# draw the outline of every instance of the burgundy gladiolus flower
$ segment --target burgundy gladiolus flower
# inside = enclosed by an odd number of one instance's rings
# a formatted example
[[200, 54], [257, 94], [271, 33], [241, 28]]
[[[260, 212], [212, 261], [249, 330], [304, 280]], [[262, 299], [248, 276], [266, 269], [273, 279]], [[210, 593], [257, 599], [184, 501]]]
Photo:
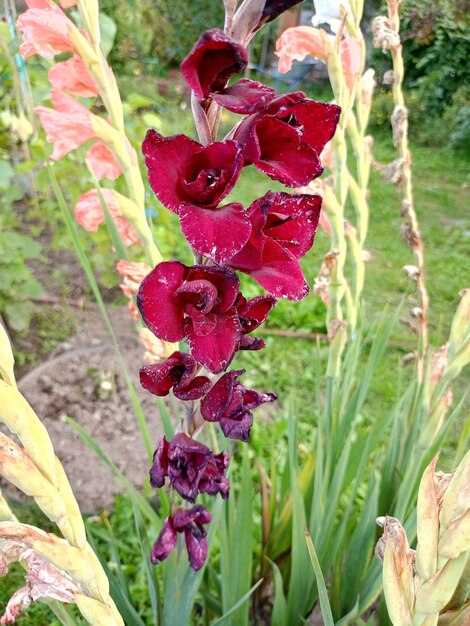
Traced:
[[243, 119], [233, 133], [233, 138], [244, 146], [245, 165], [253, 164], [260, 171], [290, 187], [305, 185], [322, 173], [323, 169], [320, 163], [319, 157], [325, 145], [333, 136], [338, 122], [341, 109], [336, 105], [317, 102], [307, 99], [302, 91], [276, 97], [262, 110]]
[[178, 509], [174, 516], [169, 516], [165, 522], [153, 547], [151, 555], [152, 564], [165, 560], [176, 545], [177, 532], [184, 533], [190, 564], [194, 571], [198, 571], [203, 565], [207, 557], [207, 550], [206, 531], [204, 526], [208, 524], [212, 519], [210, 514], [203, 505], [198, 505], [190, 509]]
[[251, 276], [264, 288], [276, 297], [285, 297], [292, 300], [299, 300], [306, 296], [309, 289], [298, 260], [312, 247], [319, 220], [321, 197], [312, 195], [292, 195], [282, 192], [268, 192], [265, 196], [255, 201], [248, 210], [252, 226], [252, 232], [249, 240], [242, 250], [230, 260], [229, 265]]
[[150, 185], [162, 204], [179, 215], [183, 233], [195, 250], [219, 263], [223, 263], [230, 256], [241, 249], [248, 239], [251, 229], [248, 218], [241, 204], [233, 203], [217, 208], [218, 203], [232, 190], [240, 174], [243, 163], [241, 146], [233, 141], [216, 142], [203, 146], [183, 134], [170, 137], [163, 137], [153, 130], [149, 130], [143, 144], [143, 152], [148, 170]]
[[195, 93], [199, 100], [204, 100], [212, 91], [219, 91], [225, 88], [230, 78], [235, 74], [244, 71], [248, 62], [247, 50], [239, 43], [218, 29], [210, 29], [202, 35], [181, 65], [181, 70], [186, 81]]
[[184, 433], [179, 433], [169, 442], [163, 437], [154, 454], [153, 465], [150, 471], [150, 482], [153, 487], [163, 487], [167, 475], [174, 489], [184, 498], [190, 502], [194, 502], [199, 492], [207, 493], [213, 495], [220, 493], [223, 498], [227, 498], [229, 493], [229, 484], [224, 472], [229, 463], [229, 457], [225, 451], [216, 455], [205, 445], [193, 439]]
[[252, 390], [247, 389], [237, 380], [246, 370], [233, 370], [223, 375], [215, 384], [201, 402], [201, 414], [206, 421], [219, 422], [225, 436], [232, 439], [247, 441], [253, 421], [251, 410], [267, 402], [274, 402], [277, 398], [273, 393], [265, 394]]
[[147, 365], [140, 369], [140, 382], [145, 389], [154, 394], [161, 397], [168, 395], [171, 387], [176, 398], [185, 401], [197, 400], [207, 393], [211, 386], [211, 381], [205, 376], [195, 376], [197, 369], [197, 363], [191, 355], [177, 351], [172, 354], [167, 360], [162, 363]]
[[260, 338], [247, 336], [262, 324], [266, 319], [270, 311], [276, 303], [276, 298], [271, 295], [261, 295], [247, 301], [240, 291], [236, 302], [237, 310], [242, 328], [243, 335], [241, 338], [239, 348], [243, 350], [258, 350], [265, 347], [264, 341]]
[[228, 367], [238, 347], [242, 330], [235, 305], [239, 289], [239, 280], [236, 274], [228, 268], [222, 268], [199, 266], [188, 267], [177, 261], [161, 262], [142, 282], [137, 298], [137, 305], [144, 321], [153, 333], [160, 339], [171, 342], [177, 342], [185, 337], [189, 344], [192, 355], [196, 360], [214, 373], [219, 373]]
[[247, 51], [241, 44], [218, 29], [212, 29], [205, 32], [188, 55], [181, 64], [181, 70], [186, 81], [201, 102], [211, 98], [225, 108], [235, 113], [250, 114], [266, 106], [275, 96], [275, 90], [259, 82], [245, 78], [228, 87], [227, 83], [234, 74], [242, 72], [246, 68], [248, 61]]

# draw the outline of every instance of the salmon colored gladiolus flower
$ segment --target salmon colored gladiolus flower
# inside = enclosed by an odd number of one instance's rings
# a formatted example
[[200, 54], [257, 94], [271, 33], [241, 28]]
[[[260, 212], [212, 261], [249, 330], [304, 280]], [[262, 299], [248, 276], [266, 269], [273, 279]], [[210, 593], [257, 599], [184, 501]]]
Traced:
[[94, 138], [94, 133], [91, 120], [91, 115], [87, 108], [63, 92], [51, 89], [51, 101], [56, 109], [40, 106], [35, 108], [34, 112], [39, 116], [41, 123], [46, 132], [47, 141], [54, 144], [54, 149], [51, 158], [55, 160], [59, 160], [73, 149]]
[[[90, 232], [97, 232], [99, 224], [105, 222], [105, 217], [99, 196], [97, 191], [93, 189], [80, 196], [79, 200], [75, 208], [75, 216], [78, 223], [86, 230]], [[122, 241], [126, 246], [140, 242], [136, 232], [120, 214], [119, 201], [119, 195], [112, 190], [103, 188], [102, 191], [103, 197], [113, 218]]]
[[[174, 349], [174, 344], [163, 341], [159, 339], [147, 328], [143, 327], [138, 330], [139, 338], [145, 349], [144, 357], [143, 358], [146, 363], [151, 364], [156, 363], [170, 356]], [[140, 320], [140, 315], [138, 312], [139, 318]]]
[[73, 55], [70, 59], [55, 64], [49, 71], [48, 78], [53, 87], [61, 91], [66, 91], [74, 95], [81, 97], [94, 97], [98, 95], [99, 91], [95, 82], [81, 58], [77, 55]]
[[56, 55], [65, 52], [74, 52], [74, 47], [69, 33], [71, 29], [76, 29], [74, 24], [52, 0], [26, 0], [29, 9], [17, 19], [17, 28], [22, 34], [23, 42], [18, 50], [24, 59], [36, 54], [46, 58], [52, 58]]
[[121, 175], [121, 168], [113, 153], [109, 150], [105, 144], [101, 142], [96, 142], [85, 154], [86, 158], [89, 162], [92, 168], [94, 173], [99, 180], [106, 178], [110, 180], [115, 180]]
[[137, 294], [141, 283], [145, 277], [153, 269], [145, 263], [141, 262], [132, 262], [122, 259], [116, 264], [116, 268], [122, 277], [122, 281], [119, 285], [123, 293], [129, 300], [128, 305], [129, 311], [132, 317], [137, 321], [140, 319], [140, 315], [135, 305], [134, 298]]
[[286, 29], [277, 41], [275, 53], [279, 58], [278, 68], [280, 73], [286, 73], [290, 71], [293, 60], [302, 61], [308, 56], [312, 56], [325, 62], [328, 54], [328, 42], [327, 35], [324, 31], [307, 26], [300, 26]]
[[[326, 63], [330, 54], [334, 54], [335, 38], [327, 34], [324, 30], [306, 26], [288, 28], [277, 41], [275, 54], [279, 57], [278, 69], [282, 73], [287, 73], [291, 69], [293, 61], [302, 61], [308, 56], [312, 56]], [[361, 61], [362, 53], [359, 41], [353, 38], [348, 38], [340, 41], [340, 52], [342, 69], [347, 86], [351, 91], [357, 76], [361, 71]]]

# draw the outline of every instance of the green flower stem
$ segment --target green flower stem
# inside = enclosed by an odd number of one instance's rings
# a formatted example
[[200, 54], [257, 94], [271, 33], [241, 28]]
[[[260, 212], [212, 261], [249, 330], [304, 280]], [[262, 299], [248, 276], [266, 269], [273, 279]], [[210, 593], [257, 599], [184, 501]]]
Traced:
[[[425, 358], [429, 346], [428, 329], [428, 319], [429, 297], [426, 285], [424, 269], [424, 250], [419, 231], [419, 225], [416, 213], [414, 209], [411, 166], [411, 155], [409, 147], [407, 109], [403, 121], [403, 125], [399, 133], [393, 133], [397, 138], [396, 146], [400, 157], [403, 161], [403, 174], [401, 183], [402, 201], [402, 213], [412, 236], [410, 244], [419, 271], [417, 279], [417, 290], [421, 312], [419, 320], [418, 357], [418, 375], [421, 382], [424, 376]], [[402, 44], [391, 48], [394, 78], [393, 87], [393, 97], [396, 111], [398, 107], [406, 107], [402, 87], [404, 71], [402, 48]], [[389, 27], [398, 34], [400, 29], [398, 8], [400, 3], [395, 0], [387, 0]]]

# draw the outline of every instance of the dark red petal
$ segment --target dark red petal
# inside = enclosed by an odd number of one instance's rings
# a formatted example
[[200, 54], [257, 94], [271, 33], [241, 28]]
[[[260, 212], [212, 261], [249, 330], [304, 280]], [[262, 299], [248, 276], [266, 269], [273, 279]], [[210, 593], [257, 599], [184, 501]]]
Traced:
[[243, 335], [240, 341], [239, 350], [248, 350], [257, 351], [263, 349], [266, 345], [264, 341], [260, 338]]
[[244, 166], [249, 165], [257, 161], [260, 157], [261, 152], [256, 131], [256, 125], [263, 117], [263, 112], [251, 115], [243, 119], [234, 129], [232, 138], [242, 146], [244, 162]]
[[273, 20], [281, 14], [289, 9], [303, 1], [301, 0], [266, 0], [261, 16], [259, 23], [256, 29], [257, 30], [267, 23]]
[[232, 112], [240, 114], [251, 114], [256, 112], [265, 107], [274, 97], [276, 93], [274, 89], [260, 82], [244, 78], [224, 89], [218, 93], [210, 93], [211, 98], [216, 101], [219, 105]]
[[248, 301], [245, 301], [237, 305], [237, 309], [242, 327], [244, 333], [250, 333], [260, 326], [266, 319], [270, 311], [276, 305], [276, 298], [271, 295], [260, 295]]
[[206, 509], [203, 505], [197, 505], [189, 509], [178, 509], [175, 514], [173, 522], [175, 529], [179, 532], [193, 528], [195, 523], [204, 533], [203, 525], [211, 522], [212, 518], [211, 514]]
[[234, 389], [237, 384], [237, 378], [245, 372], [245, 370], [232, 370], [222, 376], [214, 385], [210, 391], [201, 402], [200, 408], [202, 417], [207, 421], [216, 422], [220, 420], [227, 408], [231, 402]]
[[157, 562], [165, 560], [176, 545], [177, 538], [177, 534], [173, 524], [173, 520], [172, 517], [168, 517], [165, 522], [154, 544], [151, 554], [151, 560], [153, 564], [157, 564]]
[[229, 457], [227, 452], [223, 451], [218, 455], [213, 455], [209, 460], [205, 468], [199, 484], [199, 489], [201, 493], [207, 493], [210, 495], [217, 495], [219, 492], [225, 500], [229, 494], [229, 482], [223, 470], [229, 465]]
[[193, 357], [200, 363], [207, 368], [213, 373], [219, 373], [227, 368], [233, 358], [238, 347], [241, 333], [241, 327], [235, 307], [224, 313], [217, 314], [217, 322], [213, 332], [205, 336], [200, 336], [195, 333], [191, 319], [187, 318], [185, 321], [185, 332]]
[[140, 376], [140, 382], [143, 388], [155, 395], [162, 397], [167, 395], [175, 383], [175, 381], [170, 379], [168, 375], [168, 369], [162, 364], [154, 364], [150, 365], [147, 365], [141, 368], [139, 372]]
[[186, 81], [200, 100], [205, 99], [211, 91], [223, 89], [232, 75], [244, 70], [248, 61], [248, 56], [244, 47], [219, 29], [212, 29], [205, 32], [200, 38], [191, 51], [181, 64], [181, 70]]
[[266, 239], [263, 232], [267, 214], [271, 203], [267, 196], [265, 196], [254, 201], [247, 211], [251, 222], [251, 232], [250, 237], [246, 244], [239, 253], [235, 255], [229, 262], [230, 266], [245, 272], [250, 272], [256, 270], [261, 269], [263, 264], [262, 257], [264, 244]]
[[213, 454], [209, 448], [203, 444], [191, 438], [185, 433], [179, 433], [173, 437], [169, 445], [168, 454], [168, 475], [172, 486], [181, 496], [187, 500], [194, 502], [199, 490], [199, 484], [208, 463], [213, 457]]
[[333, 137], [341, 114], [341, 108], [334, 104], [329, 104], [306, 99], [305, 103], [300, 103], [291, 108], [291, 112], [303, 128], [303, 134], [302, 141], [306, 143], [314, 149], [319, 156], [327, 142]]
[[289, 251], [297, 258], [301, 258], [312, 247], [318, 224], [322, 199], [318, 196], [303, 194], [294, 195], [281, 192], [276, 193], [269, 193], [265, 196], [270, 199], [271, 203], [263, 231], [266, 236], [275, 240], [285, 249]]
[[270, 293], [277, 297], [284, 297], [294, 301], [300, 300], [308, 294], [309, 288], [307, 283], [303, 275], [301, 266], [297, 260], [292, 254], [285, 250], [276, 242], [267, 238], [264, 249], [263, 256], [263, 268], [250, 273], [251, 277]]
[[156, 196], [166, 208], [176, 212], [182, 202], [187, 201], [186, 195], [181, 188], [181, 181], [184, 177], [191, 158], [197, 151], [201, 149], [201, 145], [183, 134], [166, 137], [161, 136], [154, 130], [149, 130], [143, 143], [142, 150], [148, 172], [149, 183]]
[[222, 431], [226, 437], [230, 439], [244, 441], [244, 442], [248, 441], [250, 432], [253, 422], [253, 414], [248, 410], [243, 410], [235, 420], [228, 417], [224, 417], [220, 420], [220, 424]]
[[232, 203], [219, 208], [207, 209], [189, 205], [180, 208], [181, 229], [186, 238], [194, 249], [199, 253], [209, 258], [220, 265], [240, 251], [249, 238], [251, 230], [250, 220], [240, 203]]
[[180, 385], [175, 385], [173, 392], [176, 398], [184, 401], [197, 400], [204, 396], [210, 389], [212, 384], [209, 378], [205, 376], [197, 376], [187, 385], [183, 387]]
[[215, 285], [217, 289], [219, 301], [213, 311], [222, 313], [225, 312], [232, 307], [236, 300], [239, 290], [239, 279], [235, 272], [226, 267], [221, 268], [210, 266], [197, 265], [190, 268], [187, 277], [187, 281], [205, 280], [209, 281]]
[[289, 117], [292, 107], [297, 104], [306, 100], [306, 95], [303, 91], [298, 91], [280, 95], [269, 103], [269, 104], [265, 111], [265, 114], [281, 118], [285, 117]]
[[214, 142], [198, 149], [188, 161], [180, 181], [181, 190], [185, 193], [180, 197], [188, 203], [199, 206], [214, 207], [232, 190], [240, 174], [243, 164], [242, 147], [236, 142], [230, 140], [221, 142]]
[[184, 337], [183, 320], [183, 311], [178, 305], [174, 297], [174, 292], [184, 283], [188, 268], [178, 261], [169, 261], [158, 264], [146, 277], [141, 284], [137, 297], [137, 305], [144, 321], [151, 331], [159, 338], [171, 342], [175, 342], [180, 340]]
[[248, 409], [252, 410], [265, 403], [269, 403], [273, 402], [277, 400], [277, 396], [272, 393], [261, 393], [254, 390], [244, 388], [243, 399], [244, 406]]
[[291, 187], [306, 185], [314, 178], [320, 175], [324, 171], [315, 150], [302, 141], [297, 129], [279, 120], [271, 118], [265, 118], [257, 127], [258, 139], [261, 151], [260, 159], [254, 163], [255, 167], [273, 179]]
[[186, 546], [190, 565], [195, 572], [201, 569], [207, 557], [208, 549], [206, 537], [195, 537], [190, 531], [186, 531], [185, 536]]
[[168, 460], [169, 444], [165, 437], [163, 437], [154, 453], [153, 464], [150, 470], [150, 482], [151, 486], [157, 488], [162, 487], [165, 481], [165, 477], [168, 475]]

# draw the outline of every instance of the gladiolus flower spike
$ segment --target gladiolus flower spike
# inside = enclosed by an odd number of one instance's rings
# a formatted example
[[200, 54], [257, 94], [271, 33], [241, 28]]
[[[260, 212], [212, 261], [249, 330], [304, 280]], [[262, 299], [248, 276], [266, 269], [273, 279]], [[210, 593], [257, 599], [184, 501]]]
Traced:
[[[322, 203], [319, 196], [270, 191], [246, 208], [238, 202], [222, 202], [234, 190], [244, 168], [253, 165], [271, 178], [291, 187], [303, 186], [322, 173], [320, 154], [335, 132], [340, 113], [339, 106], [312, 101], [301, 92], [277, 96], [271, 87], [246, 79], [231, 81], [247, 67], [248, 56], [240, 35], [239, 40], [220, 30], [212, 29], [203, 34], [181, 65], [183, 75], [192, 92], [198, 137], [210, 137], [210, 141], [198, 142], [182, 134], [166, 137], [150, 129], [142, 145], [151, 188], [163, 205], [179, 217], [181, 229], [194, 254], [195, 262], [191, 267], [176, 260], [161, 262], [142, 280], [137, 296], [137, 306], [146, 325], [157, 338], [166, 342], [186, 342], [187, 351], [177, 350], [164, 361], [141, 367], [140, 376], [142, 387], [160, 397], [172, 395], [185, 403], [186, 421], [169, 442], [165, 437], [157, 445], [150, 474], [151, 485], [158, 489], [168, 484], [193, 508], [182, 508], [175, 503], [153, 547], [151, 558], [154, 564], [166, 559], [177, 543], [177, 533], [184, 534], [190, 565], [196, 572], [204, 565], [208, 551], [205, 527], [212, 519], [205, 507], [195, 503], [200, 493], [229, 497], [229, 482], [225, 471], [229, 464], [228, 452], [217, 453], [195, 439], [198, 433], [212, 422], [231, 440], [248, 441], [253, 421], [253, 409], [276, 400], [276, 395], [247, 389], [238, 380], [245, 370], [227, 370], [238, 350], [259, 350], [265, 347], [263, 340], [251, 335], [266, 319], [280, 296], [297, 302], [310, 291], [299, 261], [313, 245]], [[244, 116], [223, 141], [217, 139], [217, 121], [223, 108]], [[239, 270], [257, 281], [268, 292], [247, 300], [240, 290]], [[251, 32], [297, 2], [267, 2], [261, 19], [251, 25]]]

